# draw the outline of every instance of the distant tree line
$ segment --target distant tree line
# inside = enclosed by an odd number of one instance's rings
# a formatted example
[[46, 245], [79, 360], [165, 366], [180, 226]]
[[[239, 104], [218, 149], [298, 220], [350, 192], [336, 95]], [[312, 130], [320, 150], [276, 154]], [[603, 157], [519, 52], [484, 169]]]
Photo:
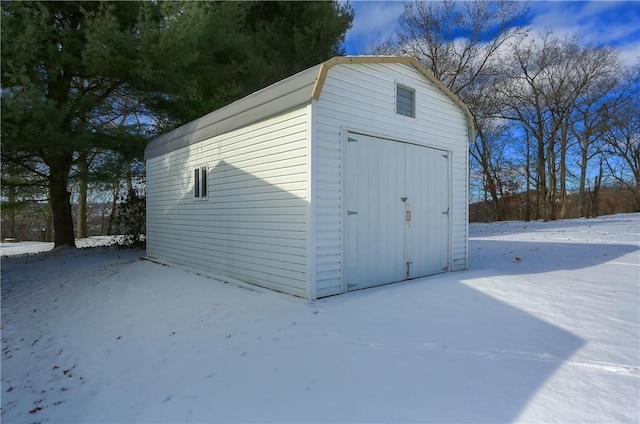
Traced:
[[192, 1], [188, 2], [112, 1], [34, 2], [2, 1], [1, 143], [3, 237], [14, 237], [19, 226], [16, 219], [41, 217], [35, 233], [43, 229], [45, 238], [53, 238], [56, 246], [75, 245], [75, 238], [87, 237], [91, 206], [109, 198], [111, 218], [115, 215], [117, 198], [135, 196], [144, 178], [143, 149], [150, 139], [281, 79], [343, 52], [340, 47], [353, 19], [351, 6], [334, 1], [304, 2], [224, 2]]
[[[373, 53], [406, 55], [416, 57], [439, 79], [468, 105], [473, 115], [476, 136], [470, 146], [471, 199], [490, 206], [492, 213], [484, 215], [493, 219], [538, 219], [551, 220], [573, 216], [587, 217], [599, 213], [595, 206], [600, 186], [620, 187], [627, 191], [631, 210], [640, 211], [640, 109], [637, 103], [640, 98], [640, 65], [624, 63], [617, 48], [580, 44], [578, 38], [560, 38], [550, 30], [534, 36], [526, 25], [527, 3], [503, 1], [447, 2], [413, 2], [406, 5], [395, 37], [372, 48]], [[521, 212], [514, 217], [509, 199], [522, 204]], [[570, 211], [568, 198], [571, 192], [576, 192], [576, 207]]]

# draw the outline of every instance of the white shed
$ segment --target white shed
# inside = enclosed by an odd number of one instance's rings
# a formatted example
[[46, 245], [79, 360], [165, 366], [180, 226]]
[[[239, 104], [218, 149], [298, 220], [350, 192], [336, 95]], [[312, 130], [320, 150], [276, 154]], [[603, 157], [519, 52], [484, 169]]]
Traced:
[[444, 272], [466, 269], [468, 249], [468, 143], [473, 137], [472, 121], [467, 107], [414, 58], [358, 56], [336, 57], [261, 90], [153, 140], [146, 148], [147, 174], [147, 255], [157, 261], [178, 265], [227, 281], [249, 283], [312, 299]]

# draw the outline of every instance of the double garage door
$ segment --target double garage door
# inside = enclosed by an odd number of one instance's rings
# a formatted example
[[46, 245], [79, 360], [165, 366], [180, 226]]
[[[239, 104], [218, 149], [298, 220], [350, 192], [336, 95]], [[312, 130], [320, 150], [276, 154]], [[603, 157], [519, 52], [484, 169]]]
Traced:
[[450, 243], [449, 216], [449, 161], [447, 152], [422, 146], [353, 133], [349, 133], [347, 140], [346, 163], [346, 203], [347, 209], [346, 238], [347, 290], [353, 290], [440, 273], [449, 270]]

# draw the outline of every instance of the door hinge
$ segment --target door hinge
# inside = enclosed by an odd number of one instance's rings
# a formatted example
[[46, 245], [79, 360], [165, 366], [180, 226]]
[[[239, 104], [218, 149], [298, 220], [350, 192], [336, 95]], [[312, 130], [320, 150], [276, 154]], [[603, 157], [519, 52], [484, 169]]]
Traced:
[[448, 210], [442, 212], [443, 215], [445, 215], [449, 216], [449, 209], [446, 209]]
[[357, 212], [355, 211], [347, 211], [347, 214], [348, 216], [357, 214]]
[[443, 154], [442, 157], [446, 159], [448, 159], [448, 157], [449, 159], [448, 154]]
[[358, 140], [354, 138], [348, 137], [347, 140], [347, 142], [357, 142]]

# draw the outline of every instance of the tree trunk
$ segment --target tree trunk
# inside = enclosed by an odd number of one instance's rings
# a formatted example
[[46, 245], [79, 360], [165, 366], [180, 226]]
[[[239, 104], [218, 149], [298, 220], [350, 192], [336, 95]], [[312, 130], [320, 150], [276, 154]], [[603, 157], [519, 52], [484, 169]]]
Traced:
[[49, 182], [50, 201], [53, 214], [54, 235], [54, 247], [68, 246], [75, 247], [74, 230], [70, 198], [71, 194], [68, 190], [68, 177], [71, 166], [72, 158], [72, 153], [63, 153], [49, 159], [47, 163], [50, 169]]
[[106, 210], [103, 206], [101, 213], [101, 219], [100, 236], [107, 235], [109, 234], [107, 232], [105, 235], [105, 224]]
[[531, 218], [530, 211], [530, 197], [531, 179], [530, 156], [530, 139], [528, 133], [526, 136], [526, 142], [527, 140], [526, 147], [527, 151], [526, 152], [526, 211], [525, 222], [529, 222]]
[[8, 234], [5, 238], [9, 237], [10, 238], [15, 238], [16, 236], [15, 227], [16, 207], [15, 203], [17, 198], [16, 188], [12, 186], [8, 186], [8, 191]]
[[120, 190], [120, 182], [118, 181], [114, 183], [113, 190], [113, 199], [111, 208], [111, 212], [109, 216], [108, 222], [107, 235], [114, 235], [112, 231], [113, 231], [113, 225], [117, 208], [118, 194]]
[[78, 228], [77, 235], [78, 238], [88, 238], [87, 223], [87, 205], [88, 183], [88, 169], [87, 152], [80, 152], [77, 163], [78, 164], [79, 186], [78, 205], [77, 228]]
[[635, 186], [633, 191], [634, 197], [634, 212], [640, 212], [640, 165], [637, 153], [635, 157], [636, 161], [636, 166], [634, 170], [635, 182]]
[[52, 240], [53, 224], [53, 215], [51, 214], [47, 214], [46, 217], [45, 238], [44, 236], [46, 242], [51, 242]]
[[599, 174], [600, 175], [596, 176], [594, 184], [593, 197], [591, 201], [590, 208], [591, 209], [590, 214], [593, 218], [594, 217], [598, 216], [599, 212], [599, 198], [601, 183], [603, 175], [603, 161], [602, 156], [600, 159]]
[[487, 177], [488, 176], [484, 175], [483, 187], [484, 197], [483, 201], [484, 209], [484, 222], [487, 223], [491, 222], [489, 218], [488, 209], [488, 200]]
[[127, 193], [127, 197], [133, 190], [133, 183], [132, 178], [133, 180], [131, 169], [131, 161], [129, 160], [125, 160], [125, 173], [126, 181]]
[[566, 180], [567, 176], [566, 167], [566, 161], [568, 145], [568, 127], [566, 123], [562, 126], [561, 135], [560, 158], [560, 182], [559, 180], [560, 188], [560, 214], [559, 212], [560, 219], [566, 218], [567, 210], [566, 211], [567, 205], [567, 197]]
[[586, 202], [586, 179], [588, 160], [588, 152], [586, 146], [588, 142], [584, 141], [585, 145], [581, 146], [580, 176], [579, 179], [579, 197], [578, 212], [580, 217], [586, 217], [587, 213]]
[[491, 152], [483, 131], [481, 126], [477, 124], [476, 125], [475, 154], [473, 151], [472, 153], [474, 157], [481, 165], [484, 178], [485, 202], [487, 202], [486, 193], [488, 191], [491, 197], [495, 221], [500, 221], [504, 220], [500, 196], [499, 198], [496, 182], [497, 179], [496, 172], [492, 172], [491, 157]]
[[555, 144], [552, 137], [550, 137], [548, 142], [547, 155], [547, 170], [549, 182], [546, 191], [544, 209], [545, 214], [544, 219], [545, 222], [556, 219], [556, 203], [555, 203], [557, 191], [556, 163], [555, 154]]
[[546, 204], [547, 193], [546, 176], [546, 163], [543, 136], [540, 136], [537, 141], [537, 162], [536, 167], [538, 181], [537, 179], [537, 215], [542, 217], [545, 222], [549, 220], [548, 218]]

